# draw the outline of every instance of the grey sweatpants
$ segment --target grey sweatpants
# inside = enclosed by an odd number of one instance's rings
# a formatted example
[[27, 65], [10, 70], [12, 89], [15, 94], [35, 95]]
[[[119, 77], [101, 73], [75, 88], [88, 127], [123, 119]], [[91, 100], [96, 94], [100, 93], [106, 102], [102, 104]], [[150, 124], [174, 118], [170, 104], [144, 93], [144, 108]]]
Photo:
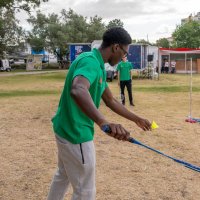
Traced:
[[47, 200], [63, 200], [68, 188], [69, 184], [73, 185], [72, 186], [73, 190], [72, 200], [95, 200], [96, 191], [95, 182], [95, 167], [96, 161], [95, 154], [95, 150], [93, 141], [91, 141], [79, 144], [73, 144], [66, 140], [56, 135], [56, 139], [58, 150], [58, 168], [53, 178]]

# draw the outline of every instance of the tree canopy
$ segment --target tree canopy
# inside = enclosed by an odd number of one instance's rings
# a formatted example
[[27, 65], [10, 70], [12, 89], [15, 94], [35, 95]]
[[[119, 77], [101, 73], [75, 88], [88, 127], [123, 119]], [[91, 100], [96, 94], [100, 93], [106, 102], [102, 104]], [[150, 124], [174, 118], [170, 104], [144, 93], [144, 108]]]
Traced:
[[95, 40], [101, 40], [104, 32], [106, 28], [110, 28], [116, 26], [121, 26], [124, 24], [120, 20], [116, 19], [109, 22], [107, 27], [102, 18], [96, 15], [94, 17], [90, 17], [89, 19], [78, 14], [71, 9], [67, 11], [63, 9], [60, 14], [51, 13], [47, 16], [38, 11], [37, 16], [31, 16], [27, 21], [32, 25], [33, 29], [28, 33], [28, 40], [31, 45], [35, 50], [39, 50], [46, 49], [50, 51], [55, 52], [55, 50], [59, 48], [59, 53], [64, 55], [67, 51], [67, 43], [90, 43]]
[[161, 38], [155, 42], [157, 43], [156, 44], [158, 47], [169, 48], [170, 45], [168, 40], [165, 38]]
[[172, 35], [174, 39], [173, 44], [174, 47], [180, 47], [195, 48], [199, 48], [200, 46], [200, 23], [197, 21], [190, 21], [182, 25], [176, 27], [176, 28]]
[[38, 7], [42, 2], [46, 2], [49, 0], [1, 0], [0, 3], [0, 9], [5, 8], [5, 9], [14, 11], [15, 10], [25, 10], [26, 12], [30, 12], [31, 8], [33, 8]]
[[111, 20], [106, 27], [108, 29], [114, 27], [123, 27], [124, 25], [124, 23], [119, 19], [113, 19], [115, 20]]
[[0, 57], [2, 57], [4, 53], [14, 46], [22, 44], [21, 43], [25, 37], [24, 31], [22, 29], [19, 25], [19, 21], [16, 19], [15, 14], [21, 10], [23, 10], [29, 13], [30, 13], [31, 8], [34, 8], [39, 6], [41, 2], [45, 2], [49, 0], [1, 0], [0, 3]]
[[3, 52], [5, 52], [9, 50], [9, 48], [12, 48], [12, 46], [18, 45], [23, 38], [23, 35], [24, 33], [22, 29], [18, 24], [18, 22], [13, 15], [13, 12], [11, 12], [8, 10], [4, 11], [6, 12], [1, 12], [1, 9], [0, 12], [0, 56], [4, 55], [3, 54]]

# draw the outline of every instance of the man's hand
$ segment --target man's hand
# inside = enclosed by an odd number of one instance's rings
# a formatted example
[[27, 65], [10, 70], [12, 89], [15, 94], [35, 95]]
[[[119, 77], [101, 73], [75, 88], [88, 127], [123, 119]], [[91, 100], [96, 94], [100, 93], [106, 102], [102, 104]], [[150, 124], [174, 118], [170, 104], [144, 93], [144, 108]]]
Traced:
[[140, 118], [139, 117], [135, 123], [138, 124], [136, 125], [145, 131], [151, 130], [151, 123], [146, 119]]
[[128, 141], [130, 137], [130, 132], [129, 132], [124, 128], [123, 128], [121, 124], [115, 124], [109, 123], [111, 124], [106, 124], [110, 127], [111, 131], [112, 132], [108, 133], [108, 135], [114, 137], [114, 138], [119, 140]]

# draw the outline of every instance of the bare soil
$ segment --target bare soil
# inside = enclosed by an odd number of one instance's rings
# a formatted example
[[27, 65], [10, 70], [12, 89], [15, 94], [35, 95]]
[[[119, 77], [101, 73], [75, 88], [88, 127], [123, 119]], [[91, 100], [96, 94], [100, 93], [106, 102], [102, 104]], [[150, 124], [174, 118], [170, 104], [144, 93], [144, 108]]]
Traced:
[[[49, 95], [45, 96], [41, 96], [1, 98], [0, 121], [0, 200], [44, 200], [46, 198], [52, 177], [56, 169], [57, 159], [57, 151], [51, 124], [51, 119], [57, 107], [59, 99], [59, 95]], [[184, 167], [166, 158], [131, 143], [118, 141], [106, 135], [96, 126], [95, 129], [95, 139], [97, 162], [96, 174], [97, 200], [196, 200], [200, 199], [200, 174]], [[189, 111], [188, 93], [166, 93], [134, 92], [134, 86], [133, 88], [135, 107], [130, 107], [127, 99], [126, 107], [137, 114], [150, 120], [155, 120], [159, 126], [159, 128], [150, 132], [145, 132], [139, 129], [133, 122], [126, 120], [110, 111], [102, 101], [100, 111], [105, 114], [107, 119], [121, 124], [131, 131], [132, 136], [144, 143], [170, 155], [187, 161], [200, 166], [200, 158], [199, 154], [200, 144], [200, 124], [191, 124], [184, 121]], [[200, 93], [193, 93], [193, 116], [200, 118], [199, 110], [200, 106]], [[116, 81], [109, 84], [114, 96], [119, 97], [119, 91]], [[49, 86], [44, 84], [41, 89], [47, 88], [62, 89], [63, 81]], [[65, 200], [69, 200], [73, 190], [71, 188]], [[32, 87], [28, 83], [27, 88]], [[26, 87], [26, 85], [20, 85], [20, 87]], [[36, 85], [37, 89], [40, 87]]]

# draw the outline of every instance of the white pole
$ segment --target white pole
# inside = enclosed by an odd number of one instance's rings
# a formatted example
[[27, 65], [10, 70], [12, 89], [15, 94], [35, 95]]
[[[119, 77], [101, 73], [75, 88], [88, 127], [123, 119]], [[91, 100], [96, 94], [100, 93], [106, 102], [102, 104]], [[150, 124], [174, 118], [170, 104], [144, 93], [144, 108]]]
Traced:
[[190, 66], [190, 106], [189, 104], [190, 108], [190, 113], [189, 118], [192, 118], [192, 78], [193, 68], [192, 64], [193, 66], [192, 62], [192, 58], [190, 58], [190, 63], [191, 61]]
[[186, 67], [187, 63], [186, 52], [185, 54], [185, 74], [186, 72]]
[[158, 46], [158, 79], [159, 81], [159, 77], [161, 72], [160, 69], [161, 71], [160, 67], [161, 69], [160, 64], [160, 51]]

